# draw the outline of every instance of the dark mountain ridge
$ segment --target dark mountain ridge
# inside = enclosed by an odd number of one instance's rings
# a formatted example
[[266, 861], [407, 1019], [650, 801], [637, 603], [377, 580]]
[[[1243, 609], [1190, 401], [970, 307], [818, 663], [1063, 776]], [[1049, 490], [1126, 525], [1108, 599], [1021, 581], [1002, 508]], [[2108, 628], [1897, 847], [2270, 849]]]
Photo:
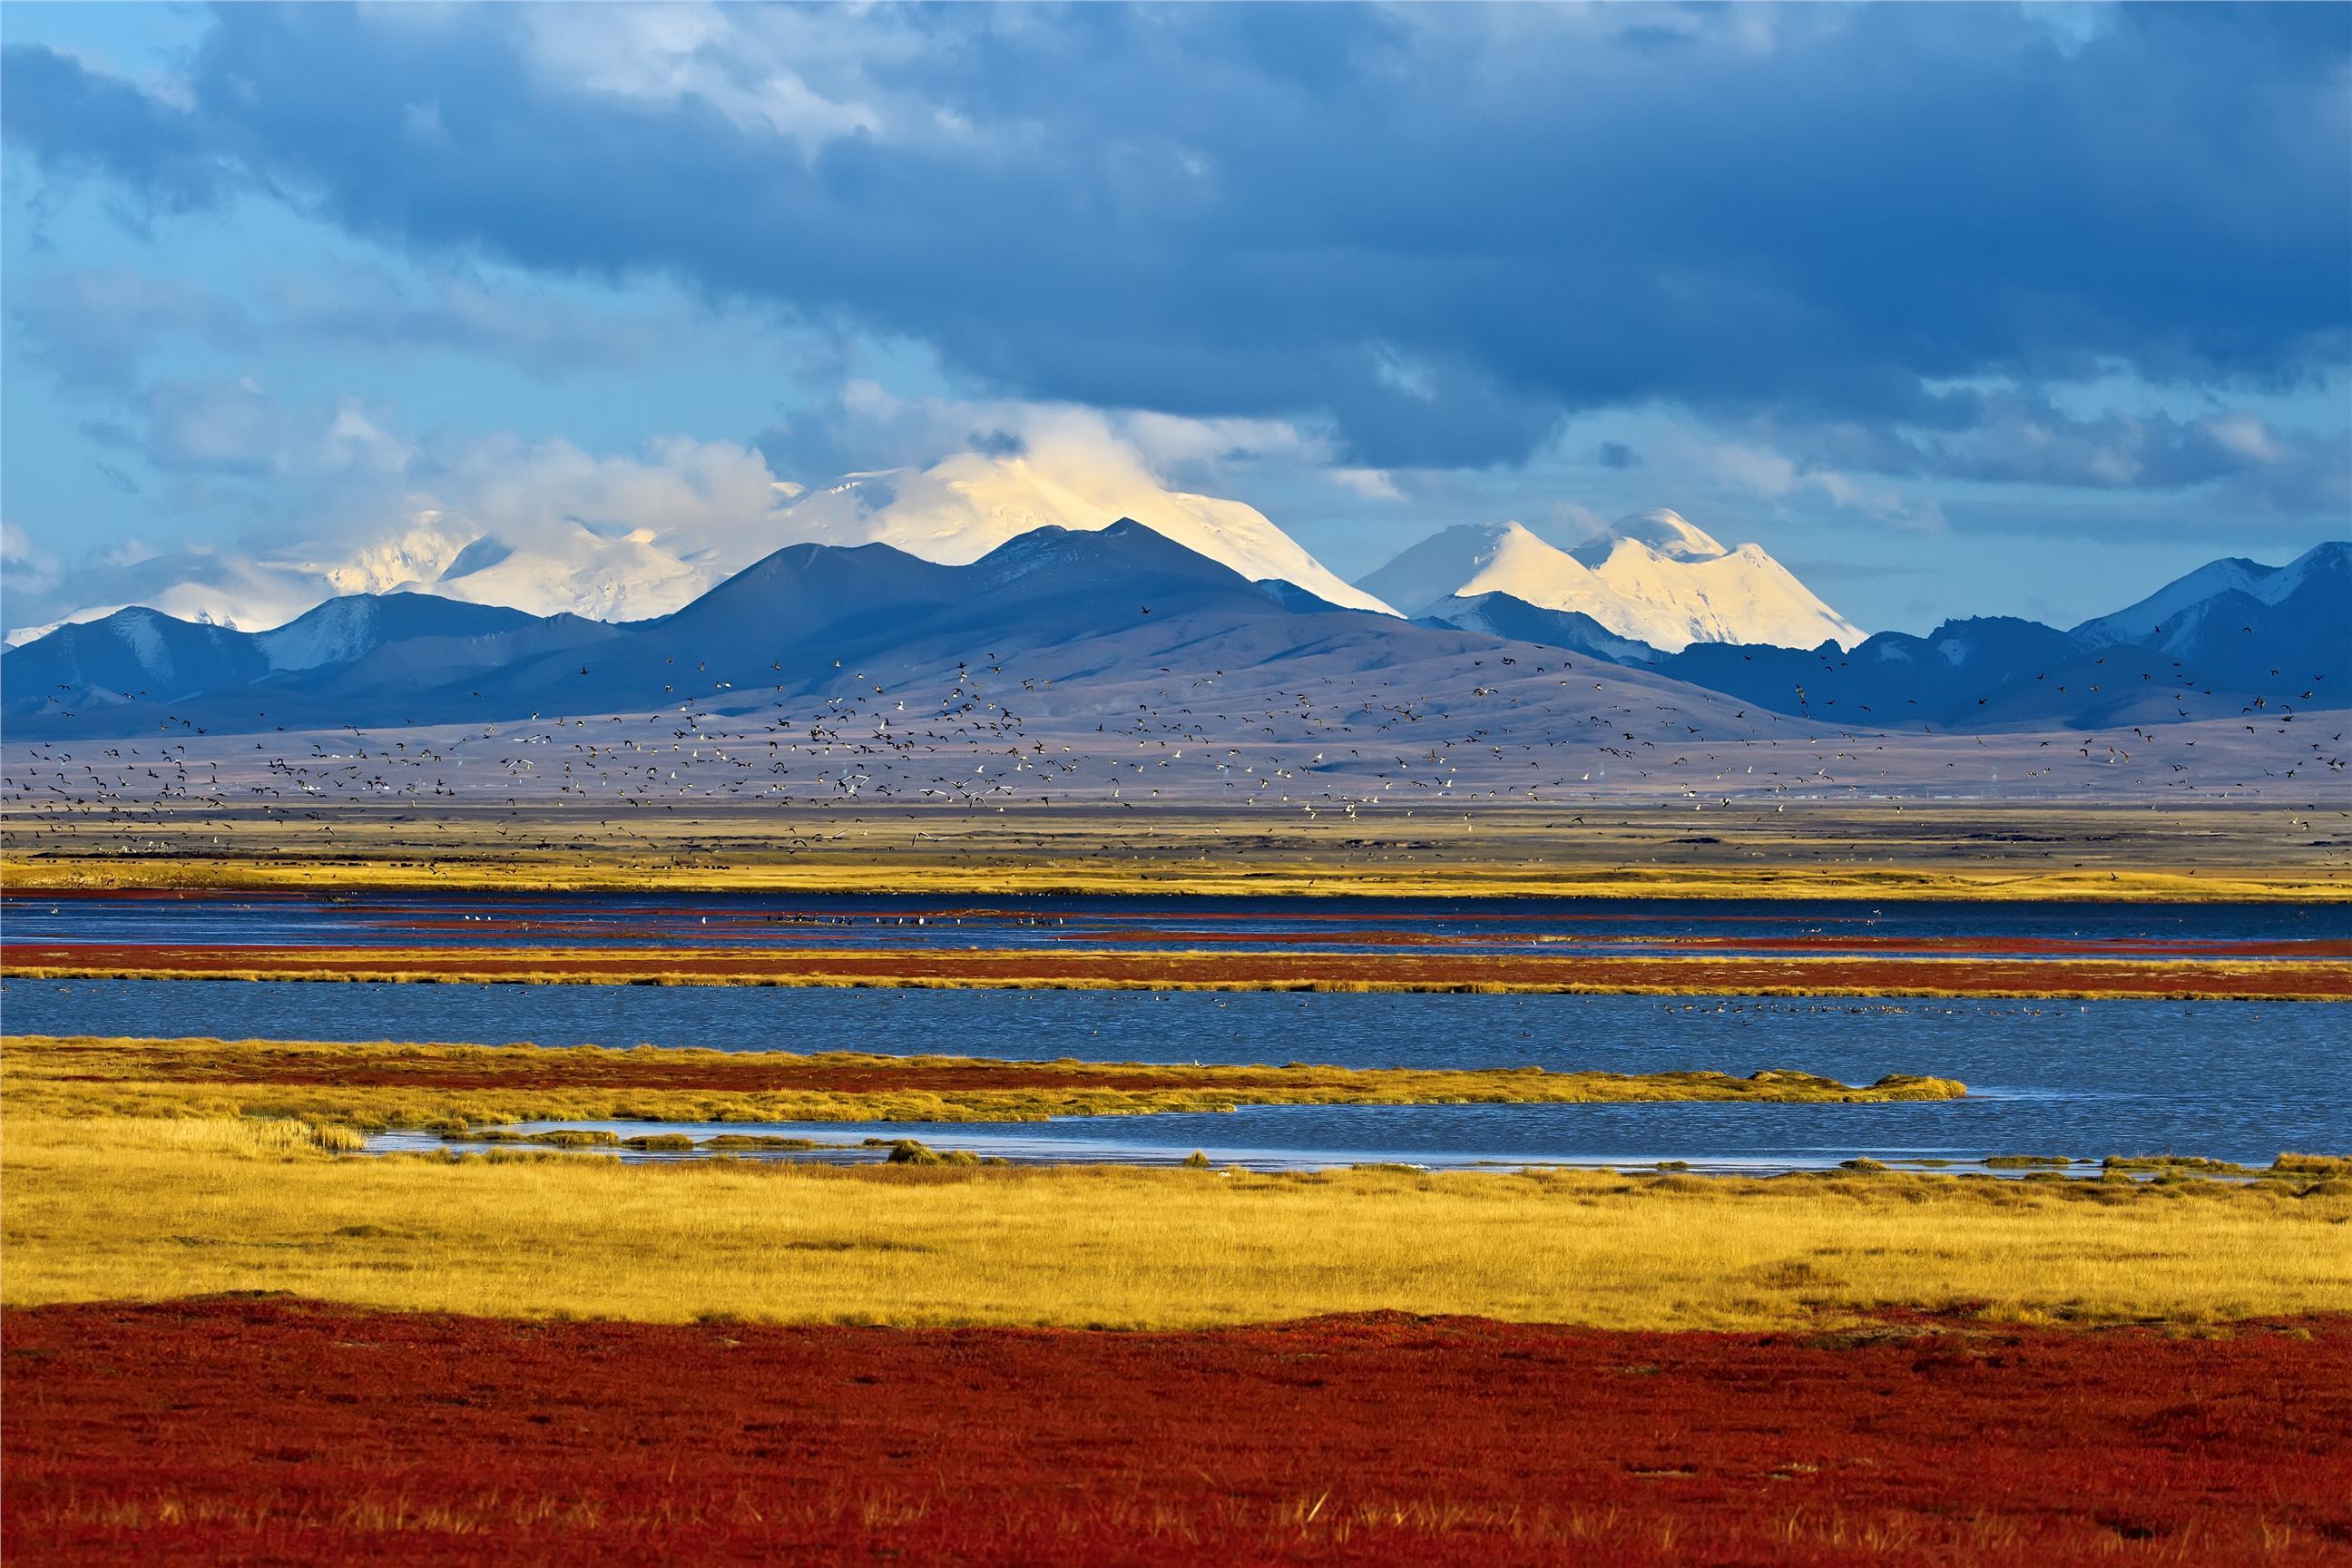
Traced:
[[2284, 567], [2217, 562], [2131, 608], [2070, 631], [1998, 616], [1948, 622], [1925, 637], [1884, 632], [1850, 650], [1701, 643], [1671, 656], [1615, 636], [1587, 616], [1541, 608], [1497, 593], [1448, 603], [1418, 623], [1336, 607], [1286, 583], [1256, 583], [1139, 524], [1124, 520], [1102, 531], [1034, 530], [966, 566], [941, 565], [886, 546], [793, 545], [773, 552], [671, 615], [614, 625], [403, 593], [337, 598], [270, 632], [244, 633], [136, 608], [56, 631], [0, 658], [0, 710], [17, 736], [454, 722], [732, 702], [883, 683], [894, 674], [1021, 658], [1058, 679], [1115, 685], [1148, 671], [1205, 671], [1311, 658], [1331, 668], [1374, 671], [1438, 657], [1489, 668], [1565, 654], [1644, 673], [1778, 713], [1831, 720], [1846, 728], [1981, 730], [2109, 726], [2330, 705], [2352, 665], [2352, 545], [2326, 543]]
[[2246, 707], [2342, 705], [2352, 684], [2352, 544], [2330, 541], [2280, 568], [2229, 559], [2200, 568], [2126, 610], [2065, 630], [2009, 616], [1948, 620], [1926, 636], [1878, 633], [1847, 651], [1830, 642], [1812, 649], [1700, 642], [1671, 655], [1614, 637], [1589, 618], [1491, 594], [1440, 613], [1444, 624], [1484, 630], [1639, 667], [1784, 713], [1834, 717], [1852, 725], [1999, 729], [2053, 724], [2078, 728], [2222, 716]]

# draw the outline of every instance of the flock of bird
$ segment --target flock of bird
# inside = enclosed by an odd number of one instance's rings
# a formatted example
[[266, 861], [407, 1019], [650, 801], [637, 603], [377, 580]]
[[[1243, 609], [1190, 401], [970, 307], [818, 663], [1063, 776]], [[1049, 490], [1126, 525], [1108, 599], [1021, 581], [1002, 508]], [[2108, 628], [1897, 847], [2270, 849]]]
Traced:
[[14, 831], [36, 830], [45, 817], [200, 805], [313, 815], [343, 802], [588, 803], [670, 810], [697, 804], [917, 805], [981, 811], [1019, 803], [1244, 804], [1315, 812], [1637, 799], [1690, 807], [1809, 798], [2070, 798], [2173, 793], [2292, 801], [2342, 793], [2344, 715], [2257, 697], [2237, 717], [2128, 727], [2128, 737], [2067, 732], [1948, 734], [1824, 727], [1820, 719], [1774, 714], [1639, 672], [1519, 648], [1375, 671], [1290, 658], [1245, 668], [1023, 674], [990, 656], [945, 668], [844, 672], [820, 691], [752, 694], [713, 679], [654, 711], [540, 715], [512, 722], [288, 731], [259, 709], [242, 733], [169, 715], [150, 737], [73, 739], [69, 723], [0, 750], [0, 795]]

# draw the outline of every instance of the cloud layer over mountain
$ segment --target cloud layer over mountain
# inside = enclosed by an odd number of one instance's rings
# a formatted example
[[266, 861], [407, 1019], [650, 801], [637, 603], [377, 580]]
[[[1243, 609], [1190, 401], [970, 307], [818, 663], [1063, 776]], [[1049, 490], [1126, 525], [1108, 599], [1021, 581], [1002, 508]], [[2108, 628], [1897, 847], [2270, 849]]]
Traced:
[[267, 187], [398, 247], [486, 252], [559, 271], [673, 271], [714, 294], [761, 297], [803, 313], [846, 310], [1032, 397], [1203, 415], [1330, 410], [1356, 458], [1372, 466], [1475, 464], [1525, 457], [1566, 412], [1660, 396], [1789, 418], [1982, 433], [2015, 406], [1956, 381], [2074, 376], [2096, 363], [2147, 376], [2293, 381], [2344, 362], [2352, 116], [2341, 86], [2352, 18], [2342, 7], [2021, 8], [1236, 8], [893, 11], [232, 6], [216, 16], [175, 98], [31, 46], [7, 54], [7, 134], [51, 166], [105, 169], [160, 209], [206, 207]]
[[[190, 585], [174, 605], [299, 602], [349, 573], [445, 572], [479, 537], [506, 548], [503, 595], [635, 614], [758, 553], [780, 484], [1019, 454], [1058, 418], [1096, 420], [1167, 493], [1243, 497], [1349, 581], [1433, 529], [1517, 517], [1560, 539], [1662, 500], [1770, 551], [1865, 625], [1913, 624], [1985, 605], [2069, 622], [2217, 554], [2285, 559], [2352, 518], [2352, 10], [2343, 6], [365, 6], [22, 7], [2, 53], [9, 626]], [[584, 552], [614, 563], [604, 584], [546, 563]]]

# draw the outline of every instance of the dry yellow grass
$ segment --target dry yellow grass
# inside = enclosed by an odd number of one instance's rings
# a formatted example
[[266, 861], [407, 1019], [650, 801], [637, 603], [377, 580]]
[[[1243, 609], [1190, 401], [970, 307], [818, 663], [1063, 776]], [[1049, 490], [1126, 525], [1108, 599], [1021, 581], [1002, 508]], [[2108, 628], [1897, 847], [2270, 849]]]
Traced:
[[0, 810], [6, 886], [20, 892], [114, 888], [900, 892], [995, 898], [1047, 892], [1825, 899], [2344, 900], [2352, 896], [2352, 851], [2298, 828], [2294, 809], [2236, 805], [2078, 806], [2021, 802], [1746, 803], [1704, 812], [1593, 805], [1344, 815], [1185, 808], [1029, 807], [976, 816], [919, 809], [685, 806], [657, 813], [539, 805], [517, 808], [320, 806], [300, 814], [169, 807], [76, 816]]
[[2352, 1181], [2023, 1183], [1921, 1175], [1843, 1175], [1748, 1181], [1574, 1173], [1431, 1175], [1378, 1169], [1314, 1176], [1089, 1167], [1022, 1170], [843, 1170], [722, 1162], [646, 1167], [582, 1156], [334, 1158], [314, 1149], [337, 1135], [242, 1121], [49, 1121], [12, 1114], [0, 1131], [0, 1221], [6, 1305], [268, 1289], [384, 1308], [680, 1321], [709, 1316], [796, 1321], [1195, 1326], [1387, 1308], [1619, 1327], [1740, 1328], [1838, 1323], [1887, 1306], [1979, 1310], [1999, 1318], [2208, 1321], [2344, 1310], [2352, 1298]]
[[1629, 1102], [1633, 1101], [1844, 1103], [1950, 1100], [1966, 1092], [1954, 1079], [1896, 1076], [1860, 1088], [1798, 1072], [1767, 1070], [1744, 1079], [1707, 1070], [1633, 1075], [1517, 1069], [1356, 1069], [1304, 1064], [1286, 1068], [1000, 1061], [982, 1058], [634, 1048], [19, 1036], [0, 1046], [0, 1089], [16, 1114], [299, 1118], [366, 1128], [480, 1126], [524, 1121], [1040, 1121], [1050, 1117], [1231, 1110], [1241, 1105]]
[[784, 959], [715, 959], [707, 951], [638, 949], [626, 952], [519, 947], [497, 949], [280, 949], [267, 963], [197, 966], [110, 959], [60, 963], [6, 959], [0, 972], [18, 979], [258, 982], [793, 987], [796, 988], [1391, 994], [1741, 995], [1755, 997], [2016, 997], [2099, 1000], [2119, 997], [2267, 1001], [2339, 1000], [2352, 990], [2352, 964], [2342, 962], [2180, 960], [2014, 964], [1986, 958], [1906, 958], [1893, 964], [1836, 958], [1605, 959], [1535, 973], [1507, 960], [1385, 964], [1386, 974], [1316, 973], [1351, 964], [1350, 956], [1318, 957], [1298, 965], [1264, 964], [1264, 953], [1171, 950], [1148, 954], [1070, 948], [1042, 955], [1017, 951], [954, 953], [950, 961], [965, 973], [924, 972], [926, 958], [898, 959], [904, 969], [877, 968], [877, 951], [798, 952]]
[[703, 868], [642, 864], [594, 857], [534, 867], [520, 875], [493, 865], [472, 867], [433, 861], [352, 864], [305, 859], [227, 866], [194, 859], [80, 858], [0, 859], [0, 879], [19, 893], [127, 889], [628, 892], [785, 892], [922, 894], [987, 898], [1143, 893], [1204, 896], [1570, 897], [1601, 899], [1967, 900], [1989, 901], [2200, 902], [2342, 901], [2352, 897], [2352, 879], [2277, 867], [2208, 874], [2158, 869], [2011, 871], [1930, 866], [1561, 868], [1539, 871], [1501, 862], [1461, 864], [1433, 872], [1402, 868], [1347, 869], [1312, 862], [1269, 863], [1243, 871], [1213, 868], [1150, 873], [1133, 868], [1083, 866], [885, 866], [849, 861]]

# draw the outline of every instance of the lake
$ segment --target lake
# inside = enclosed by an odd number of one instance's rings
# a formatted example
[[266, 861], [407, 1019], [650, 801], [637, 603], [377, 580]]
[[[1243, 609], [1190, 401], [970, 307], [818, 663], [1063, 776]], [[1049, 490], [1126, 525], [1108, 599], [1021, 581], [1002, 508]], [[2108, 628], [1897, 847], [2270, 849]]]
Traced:
[[133, 894], [11, 896], [0, 901], [0, 940], [12, 944], [330, 947], [857, 949], [900, 952], [1248, 949], [1362, 954], [1433, 949], [1458, 953], [1657, 957], [1795, 954], [1936, 958], [1962, 953], [2052, 961], [2083, 957], [2339, 962], [2352, 957], [2352, 906], [2315, 904], [2164, 904], [1823, 900], [1036, 896], [1001, 900], [884, 895], [667, 894], [663, 895], [285, 894], [155, 892]]
[[739, 1050], [931, 1052], [1010, 1058], [1226, 1063], [1309, 1061], [1355, 1067], [1539, 1067], [1635, 1072], [1704, 1068], [1740, 1074], [1785, 1066], [1864, 1083], [1894, 1071], [1955, 1077], [1970, 1086], [1966, 1101], [1845, 1106], [1697, 1104], [1260, 1108], [1217, 1115], [1068, 1119], [1040, 1124], [879, 1126], [834, 1123], [779, 1130], [827, 1138], [897, 1135], [1011, 1157], [1174, 1159], [1200, 1148], [1217, 1159], [1271, 1165], [1361, 1162], [1637, 1163], [1684, 1159], [1698, 1169], [1808, 1169], [1852, 1156], [1972, 1160], [1990, 1154], [2189, 1153], [2264, 1163], [2282, 1151], [2352, 1151], [2352, 1011], [2336, 1003], [1791, 1000], [1788, 998], [788, 988], [9, 980], [0, 984], [0, 1017], [12, 1033], [691, 1046]]

